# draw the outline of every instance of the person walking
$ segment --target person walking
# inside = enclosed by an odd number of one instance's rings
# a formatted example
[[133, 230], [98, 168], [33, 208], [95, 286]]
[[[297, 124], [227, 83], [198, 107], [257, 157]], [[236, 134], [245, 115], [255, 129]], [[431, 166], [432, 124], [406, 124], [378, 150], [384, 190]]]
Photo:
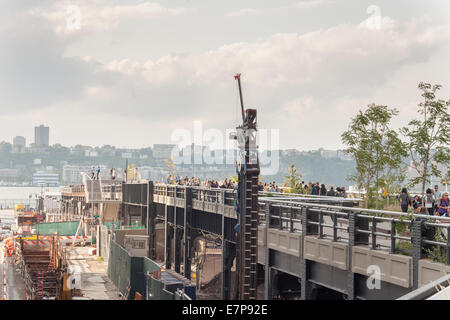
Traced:
[[429, 215], [434, 215], [434, 206], [435, 200], [433, 192], [429, 187], [426, 191], [426, 193], [424, 199], [424, 204], [427, 211]]
[[323, 185], [322, 183], [320, 190], [320, 195], [322, 196], [326, 196], [327, 194], [327, 190], [324, 183]]
[[312, 193], [310, 194], [315, 195], [319, 195], [319, 189], [320, 191], [319, 183], [317, 182], [313, 185], [312, 189]]
[[331, 186], [329, 191], [328, 191], [326, 195], [328, 196], [335, 197], [336, 195], [336, 193], [333, 186]]
[[433, 192], [435, 200], [436, 200], [435, 203], [435, 211], [439, 210], [438, 209], [438, 204], [437, 200], [438, 200], [442, 198], [442, 194], [438, 189], [438, 185], [435, 185], [434, 188]]
[[410, 207], [411, 201], [406, 188], [403, 188], [399, 197], [402, 212], [406, 213], [408, 210], [409, 205]]
[[100, 166], [97, 167], [96, 175], [96, 179], [99, 180], [100, 174]]

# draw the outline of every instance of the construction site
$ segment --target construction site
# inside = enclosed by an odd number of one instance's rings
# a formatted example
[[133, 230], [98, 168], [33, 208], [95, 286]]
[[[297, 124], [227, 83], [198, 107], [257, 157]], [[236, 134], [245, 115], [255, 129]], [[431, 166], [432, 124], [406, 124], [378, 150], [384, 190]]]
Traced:
[[[44, 222], [37, 221], [36, 213], [23, 211], [17, 215], [17, 227], [13, 237], [4, 240], [9, 268], [19, 272], [24, 284], [25, 299], [36, 300], [197, 300], [210, 299], [233, 300], [306, 300], [329, 299], [346, 300], [397, 299], [405, 297], [450, 272], [450, 241], [432, 238], [423, 230], [448, 231], [449, 218], [363, 208], [359, 206], [361, 199], [326, 195], [289, 193], [259, 190], [258, 185], [260, 170], [256, 138], [257, 124], [257, 110], [244, 108], [240, 73], [234, 76], [238, 86], [242, 122], [231, 136], [237, 143], [239, 152], [236, 163], [237, 189], [173, 184], [140, 179], [104, 180], [83, 173], [83, 185], [63, 187], [61, 194], [60, 209]], [[369, 271], [375, 260], [379, 266], [382, 285], [379, 290], [372, 290], [366, 285], [371, 277]]]
[[67, 278], [66, 274], [67, 270], [67, 264], [65, 258], [65, 253], [59, 241], [58, 237], [53, 237], [40, 237], [35, 240], [27, 241], [22, 238], [18, 238], [16, 242], [16, 249], [14, 257], [14, 262], [19, 268], [25, 283], [26, 293], [25, 291], [26, 299], [35, 300], [63, 299], [64, 295], [64, 290], [66, 287], [63, 279]]

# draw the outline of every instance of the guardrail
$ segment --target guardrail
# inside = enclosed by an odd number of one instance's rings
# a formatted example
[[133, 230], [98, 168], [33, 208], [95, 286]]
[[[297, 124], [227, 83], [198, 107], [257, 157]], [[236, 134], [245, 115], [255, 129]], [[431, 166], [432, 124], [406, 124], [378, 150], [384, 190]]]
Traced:
[[290, 232], [305, 232], [305, 235], [312, 235], [322, 239], [328, 239], [334, 242], [350, 242], [350, 221], [355, 221], [355, 245], [365, 245], [374, 250], [386, 250], [392, 253], [399, 253], [412, 256], [415, 247], [419, 258], [428, 257], [450, 266], [450, 218], [446, 217], [432, 216], [420, 214], [411, 214], [389, 211], [340, 206], [265, 198], [260, 201], [260, 224], [264, 224], [269, 220], [269, 227]]
[[186, 188], [192, 189], [192, 199], [195, 200], [207, 201], [208, 202], [228, 205], [233, 207], [236, 196], [236, 190], [231, 189], [215, 188], [207, 188], [192, 186], [174, 185], [156, 184], [154, 188], [154, 193], [157, 195], [172, 197], [176, 196], [176, 198], [185, 199], [185, 192]]
[[444, 276], [415, 290], [406, 294], [406, 295], [400, 297], [396, 300], [424, 300], [429, 298], [435, 294], [439, 292], [439, 287], [442, 286], [445, 288], [449, 285], [450, 281], [450, 274], [448, 274]]
[[[305, 235], [316, 236], [320, 239], [328, 239], [334, 242], [347, 242], [352, 241], [352, 245], [362, 245], [374, 250], [379, 250], [413, 256], [416, 251], [416, 259], [427, 257], [450, 266], [450, 218], [417, 214], [412, 214], [383, 210], [366, 209], [352, 206], [359, 199], [269, 192], [260, 192], [259, 206], [260, 204], [259, 224], [263, 226], [268, 218], [270, 228], [275, 228], [292, 233], [305, 231]], [[197, 200], [234, 206], [236, 190], [213, 188], [194, 187], [188, 186], [192, 191], [193, 200]], [[155, 184], [154, 194], [184, 199], [186, 186], [178, 185]], [[350, 224], [354, 225], [352, 232], [354, 239], [350, 239]]]
[[93, 180], [85, 174], [83, 176], [83, 191], [85, 194], [87, 202], [94, 202], [117, 201], [122, 201], [122, 181], [118, 180], [105, 180], [101, 179], [97, 180]]

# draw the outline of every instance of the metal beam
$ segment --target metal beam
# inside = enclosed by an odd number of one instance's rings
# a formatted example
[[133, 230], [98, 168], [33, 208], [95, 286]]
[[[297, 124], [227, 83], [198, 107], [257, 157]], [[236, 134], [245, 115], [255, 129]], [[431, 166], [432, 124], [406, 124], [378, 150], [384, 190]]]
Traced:
[[191, 279], [191, 245], [192, 241], [191, 237], [192, 211], [192, 188], [185, 188], [185, 195], [184, 218], [184, 255], [183, 253], [184, 261], [184, 275], [187, 279]]

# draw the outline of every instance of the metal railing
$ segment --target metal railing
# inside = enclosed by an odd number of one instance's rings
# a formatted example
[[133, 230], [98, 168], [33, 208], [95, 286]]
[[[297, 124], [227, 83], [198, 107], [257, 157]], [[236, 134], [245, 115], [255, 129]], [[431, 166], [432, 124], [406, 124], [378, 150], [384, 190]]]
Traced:
[[197, 200], [227, 205], [234, 206], [234, 202], [236, 197], [236, 190], [232, 189], [216, 188], [209, 188], [193, 186], [173, 185], [159, 184], [155, 184], [154, 193], [157, 195], [172, 197], [176, 194], [176, 198], [181, 199], [185, 199], [186, 188], [192, 189], [192, 199]]
[[[389, 211], [368, 209], [302, 202], [266, 198], [260, 201], [260, 224], [265, 226], [267, 219], [269, 222], [268, 227], [291, 232], [303, 232], [307, 235], [317, 236], [317, 238], [326, 239], [333, 241], [350, 242], [350, 215], [355, 222], [354, 229], [354, 245], [364, 245], [374, 250], [386, 250], [392, 253], [398, 253], [412, 255], [414, 236], [420, 245], [420, 255], [429, 257], [440, 262], [450, 265], [450, 218], [417, 214], [411, 214]], [[413, 233], [413, 222], [421, 226], [420, 232]]]
[[[373, 250], [380, 250], [413, 256], [413, 243], [419, 244], [419, 254], [450, 265], [450, 218], [417, 214], [410, 214], [399, 212], [383, 210], [366, 209], [353, 206], [358, 199], [350, 199], [339, 197], [332, 197], [296, 195], [280, 193], [260, 192], [261, 195], [272, 195], [260, 197], [259, 224], [264, 226], [268, 220], [268, 227], [290, 232], [303, 232], [307, 235], [338, 242], [347, 242], [352, 241], [352, 245], [359, 245], [366, 246]], [[236, 190], [216, 188], [190, 187], [177, 185], [155, 184], [155, 194], [184, 199], [186, 188], [192, 188], [192, 200], [197, 200], [234, 206]], [[413, 224], [420, 225], [420, 232], [413, 233]]]

